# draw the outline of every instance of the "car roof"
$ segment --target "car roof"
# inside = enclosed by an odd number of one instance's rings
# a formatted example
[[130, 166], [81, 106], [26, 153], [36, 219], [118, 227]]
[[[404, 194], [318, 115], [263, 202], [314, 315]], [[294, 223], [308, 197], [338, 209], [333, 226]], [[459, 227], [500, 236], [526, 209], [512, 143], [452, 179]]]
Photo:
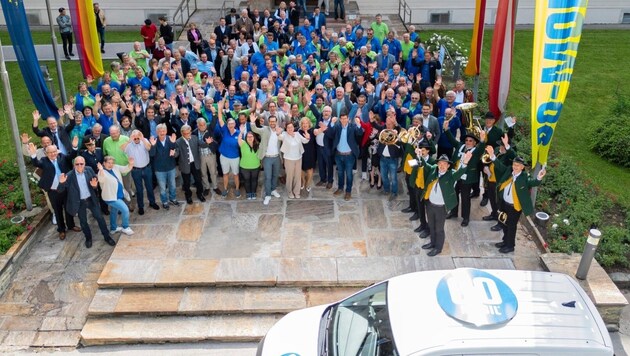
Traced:
[[[589, 349], [612, 350], [612, 344], [603, 322], [595, 307], [581, 287], [569, 276], [557, 273], [528, 271], [459, 269], [453, 270], [416, 272], [389, 279], [387, 300], [393, 334], [400, 355], [423, 354], [459, 354], [473, 351], [499, 354], [507, 352], [532, 352], [532, 346], [547, 352], [536, 354], [553, 354], [577, 352], [581, 355], [588, 354]], [[444, 294], [445, 281], [454, 276], [458, 278], [451, 288], [458, 289], [462, 280], [471, 276], [494, 279], [512, 293], [516, 302], [509, 302], [504, 290], [502, 303], [508, 311], [503, 320], [493, 314], [489, 319], [471, 320], [484, 307], [475, 307], [473, 311], [465, 308], [478, 304], [461, 303], [452, 308], [454, 298]], [[468, 291], [459, 297], [475, 294]], [[510, 315], [510, 308], [514, 309]]]

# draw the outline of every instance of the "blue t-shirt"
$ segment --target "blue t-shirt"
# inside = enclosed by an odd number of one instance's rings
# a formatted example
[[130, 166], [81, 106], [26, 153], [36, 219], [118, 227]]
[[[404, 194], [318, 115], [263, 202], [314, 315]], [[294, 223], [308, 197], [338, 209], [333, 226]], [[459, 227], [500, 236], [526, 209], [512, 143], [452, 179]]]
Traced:
[[226, 123], [220, 130], [222, 137], [221, 143], [219, 149], [220, 154], [226, 157], [231, 159], [238, 158], [240, 149], [238, 143], [239, 130], [235, 130], [234, 134], [230, 135], [230, 133]]

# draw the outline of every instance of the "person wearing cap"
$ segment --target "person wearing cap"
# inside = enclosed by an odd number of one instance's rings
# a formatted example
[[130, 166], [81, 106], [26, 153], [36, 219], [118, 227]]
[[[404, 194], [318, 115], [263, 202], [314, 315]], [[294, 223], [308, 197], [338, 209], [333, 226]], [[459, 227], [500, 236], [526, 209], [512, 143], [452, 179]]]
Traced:
[[524, 171], [526, 165], [523, 157], [517, 157], [513, 159], [511, 167], [502, 163], [496, 156], [491, 146], [486, 148], [487, 153], [491, 155], [491, 159], [495, 164], [494, 168], [497, 175], [497, 193], [499, 201], [500, 211], [505, 214], [505, 219], [501, 220], [503, 232], [502, 241], [495, 244], [500, 253], [506, 253], [513, 252], [515, 247], [516, 230], [521, 213], [528, 215], [534, 213], [534, 206], [530, 194], [530, 189], [534, 187], [539, 186], [546, 173], [546, 169], [542, 169], [534, 179], [528, 173]]
[[[457, 195], [454, 188], [455, 183], [469, 170], [467, 165], [473, 156], [473, 152], [466, 152], [463, 157], [459, 167], [451, 169], [453, 163], [446, 154], [440, 156], [436, 165], [429, 164], [422, 159], [419, 160], [419, 166], [423, 166], [424, 182], [426, 187], [424, 191], [423, 199], [426, 208], [427, 222], [431, 236], [430, 241], [422, 246], [423, 249], [430, 250], [427, 255], [431, 257], [441, 254], [445, 240], [444, 224], [447, 212], [457, 207]], [[422, 154], [419, 148], [417, 153]]]
[[433, 148], [427, 139], [422, 139], [419, 143], [417, 149], [414, 153], [416, 161], [414, 166], [412, 166], [411, 173], [408, 178], [410, 189], [413, 193], [412, 197], [415, 201], [415, 210], [405, 211], [402, 212], [413, 212], [418, 215], [418, 218], [421, 224], [413, 231], [419, 233], [419, 238], [425, 238], [430, 235], [430, 231], [426, 216], [426, 209], [423, 197], [425, 192], [426, 184], [424, 180], [424, 171], [425, 165], [417, 164], [420, 159], [425, 163], [433, 165], [437, 162], [430, 156]]
[[[468, 226], [470, 217], [471, 199], [472, 190], [475, 185], [479, 185], [479, 169], [478, 164], [485, 149], [486, 131], [480, 131], [480, 137], [477, 137], [471, 133], [465, 135], [462, 142], [456, 140], [450, 130], [448, 130], [448, 124], [444, 123], [444, 129], [447, 137], [450, 142], [456, 149], [452, 157], [455, 164], [455, 169], [457, 169], [466, 152], [472, 152], [472, 157], [467, 172], [458, 179], [455, 189], [457, 194], [461, 196], [461, 213], [462, 219], [461, 226], [464, 227]], [[458, 205], [445, 217], [448, 219], [458, 216]]]
[[74, 56], [72, 49], [73, 44], [72, 29], [71, 18], [66, 13], [65, 8], [61, 7], [59, 10], [59, 14], [56, 19], [62, 39], [63, 47], [64, 54], [66, 59], [69, 60]]
[[[494, 221], [498, 220], [498, 205], [496, 188], [497, 176], [495, 170], [495, 163], [491, 161], [488, 165], [484, 164], [483, 167], [484, 177], [486, 180], [484, 187], [484, 197], [487, 197], [490, 203], [491, 208], [491, 212], [489, 215], [481, 217], [483, 221]], [[509, 165], [516, 156], [515, 151], [509, 146], [509, 135], [505, 134], [497, 143], [498, 147], [494, 149], [494, 154], [505, 166]], [[497, 224], [491, 227], [491, 231], [498, 231], [502, 230], [502, 225], [497, 222]]]

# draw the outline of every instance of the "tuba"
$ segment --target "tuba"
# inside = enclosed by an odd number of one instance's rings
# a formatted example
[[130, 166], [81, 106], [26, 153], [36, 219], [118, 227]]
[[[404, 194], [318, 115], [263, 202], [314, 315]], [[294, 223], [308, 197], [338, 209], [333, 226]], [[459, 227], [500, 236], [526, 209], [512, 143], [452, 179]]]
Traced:
[[396, 143], [398, 139], [398, 135], [397, 135], [395, 130], [387, 129], [383, 129], [379, 134], [379, 142], [386, 145], [392, 145]]
[[472, 102], [466, 103], [460, 104], [455, 107], [457, 110], [461, 110], [463, 115], [462, 120], [462, 124], [465, 125], [466, 131], [474, 135], [478, 139], [480, 138], [480, 134], [483, 129], [479, 122], [479, 118], [475, 118], [473, 115], [473, 111], [479, 104]]

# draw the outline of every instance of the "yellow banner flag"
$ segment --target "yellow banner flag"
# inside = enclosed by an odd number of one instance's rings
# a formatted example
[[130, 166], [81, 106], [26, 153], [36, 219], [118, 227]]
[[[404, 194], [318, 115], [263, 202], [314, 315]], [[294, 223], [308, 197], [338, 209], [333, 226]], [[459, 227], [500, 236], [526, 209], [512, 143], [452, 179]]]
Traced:
[[581, 35], [583, 22], [585, 17], [588, 0], [537, 0], [536, 4], [532, 75], [532, 93], [531, 122], [532, 152], [532, 167], [538, 162], [544, 165], [547, 161], [551, 140], [557, 124], [569, 87]]

